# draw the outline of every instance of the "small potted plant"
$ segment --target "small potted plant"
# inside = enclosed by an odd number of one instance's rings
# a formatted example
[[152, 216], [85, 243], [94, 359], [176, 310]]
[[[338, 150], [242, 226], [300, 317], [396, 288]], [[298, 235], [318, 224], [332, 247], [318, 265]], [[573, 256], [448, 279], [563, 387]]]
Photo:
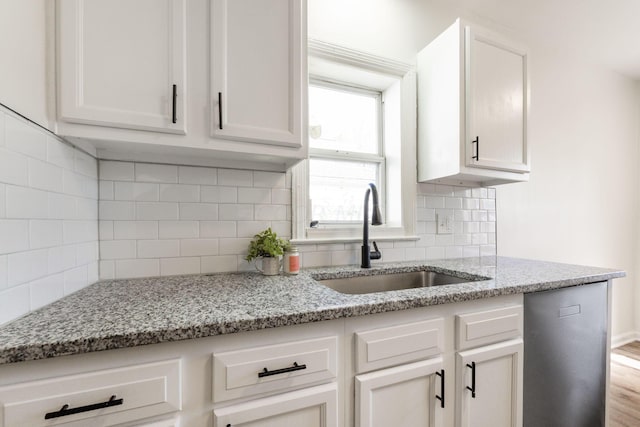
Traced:
[[253, 240], [250, 242], [247, 255], [245, 258], [248, 262], [260, 258], [261, 260], [261, 268], [256, 265], [256, 268], [265, 275], [275, 275], [279, 274], [280, 268], [280, 258], [291, 244], [287, 241], [278, 237], [276, 233], [271, 230], [271, 227], [255, 235]]

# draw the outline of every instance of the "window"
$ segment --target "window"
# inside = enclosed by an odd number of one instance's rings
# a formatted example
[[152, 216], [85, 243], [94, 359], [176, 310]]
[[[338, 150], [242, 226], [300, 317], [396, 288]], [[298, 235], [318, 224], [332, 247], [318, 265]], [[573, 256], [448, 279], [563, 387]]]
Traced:
[[362, 238], [364, 196], [370, 181], [377, 185], [385, 225], [370, 228], [371, 237], [380, 240], [415, 240], [416, 186], [416, 88], [415, 73], [411, 66], [320, 41], [309, 40], [309, 159], [292, 168], [292, 196], [293, 241], [301, 242], [355, 242]]
[[[310, 218], [323, 226], [328, 224], [337, 225], [360, 223], [363, 217], [363, 193], [370, 181], [377, 185], [380, 194], [384, 195], [385, 162], [381, 127], [382, 123], [382, 92], [318, 81], [311, 81], [309, 89], [309, 179]], [[383, 197], [381, 206], [385, 207]]]

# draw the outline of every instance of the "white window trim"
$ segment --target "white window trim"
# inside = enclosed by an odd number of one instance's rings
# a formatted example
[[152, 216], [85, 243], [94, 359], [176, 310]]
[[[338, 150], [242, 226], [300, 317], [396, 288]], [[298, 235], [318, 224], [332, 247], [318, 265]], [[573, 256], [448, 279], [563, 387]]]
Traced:
[[[310, 57], [331, 62], [340, 66], [349, 66], [394, 78], [400, 81], [401, 99], [401, 130], [401, 164], [400, 168], [402, 215], [400, 227], [383, 226], [370, 227], [370, 238], [378, 240], [417, 240], [416, 231], [416, 193], [417, 187], [416, 164], [416, 132], [417, 128], [416, 79], [414, 66], [317, 40], [309, 39], [308, 50]], [[306, 243], [355, 242], [362, 238], [362, 226], [340, 226], [318, 229], [309, 229], [308, 208], [308, 161], [303, 161], [292, 168], [292, 243]], [[366, 189], [363, 188], [363, 202]]]

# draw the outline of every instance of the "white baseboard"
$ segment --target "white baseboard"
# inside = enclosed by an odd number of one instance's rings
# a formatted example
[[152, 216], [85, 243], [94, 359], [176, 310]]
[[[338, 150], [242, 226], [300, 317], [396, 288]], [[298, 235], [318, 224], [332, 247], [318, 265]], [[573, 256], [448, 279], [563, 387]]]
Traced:
[[628, 332], [614, 336], [612, 336], [611, 344], [611, 348], [616, 348], [629, 343], [640, 339], [640, 333], [635, 331], [630, 331], [632, 332]]

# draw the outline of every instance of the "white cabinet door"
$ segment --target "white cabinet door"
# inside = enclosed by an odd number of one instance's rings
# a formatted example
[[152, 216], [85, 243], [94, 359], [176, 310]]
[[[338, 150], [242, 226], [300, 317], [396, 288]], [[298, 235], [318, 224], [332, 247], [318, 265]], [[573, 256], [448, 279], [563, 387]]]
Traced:
[[456, 427], [522, 427], [522, 377], [523, 343], [522, 338], [466, 351], [458, 352], [456, 363], [456, 393], [457, 397], [456, 422]]
[[212, 73], [211, 91], [212, 135], [217, 138], [242, 140], [298, 148], [302, 146], [307, 132], [303, 132], [303, 113], [306, 109], [306, 0], [212, 0], [211, 15], [211, 47]]
[[338, 427], [337, 396], [337, 385], [334, 383], [321, 386], [290, 392], [214, 410], [214, 427], [222, 427], [334, 427]]
[[58, 0], [58, 115], [61, 120], [76, 123], [175, 133], [186, 133], [186, 91], [185, 0]]
[[528, 103], [527, 82], [527, 55], [524, 50], [515, 48], [495, 38], [466, 26], [465, 30], [467, 126], [466, 139], [466, 158], [467, 166], [516, 172], [529, 172], [527, 149], [527, 107]]
[[441, 426], [443, 417], [441, 405], [444, 403], [436, 396], [444, 398], [442, 359], [437, 358], [356, 376], [356, 394], [355, 423], [356, 427], [413, 427], [417, 426], [432, 427]]

